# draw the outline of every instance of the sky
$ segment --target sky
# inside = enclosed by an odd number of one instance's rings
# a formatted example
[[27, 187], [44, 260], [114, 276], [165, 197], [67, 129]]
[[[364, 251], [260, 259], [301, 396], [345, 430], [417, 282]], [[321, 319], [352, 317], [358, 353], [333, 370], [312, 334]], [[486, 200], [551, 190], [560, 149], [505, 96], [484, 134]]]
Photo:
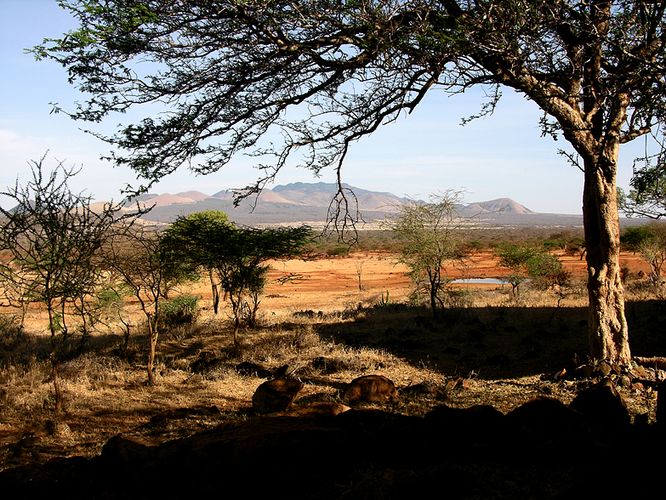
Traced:
[[[466, 202], [484, 201], [507, 196], [537, 212], [581, 214], [583, 175], [556, 152], [567, 147], [566, 141], [541, 137], [538, 122], [541, 114], [535, 105], [509, 89], [503, 89], [504, 96], [493, 116], [474, 121], [463, 127], [460, 120], [479, 111], [483, 95], [479, 89], [461, 96], [452, 97], [434, 89], [413, 113], [381, 128], [371, 136], [353, 144], [343, 167], [343, 182], [360, 188], [425, 199], [431, 194], [451, 189], [464, 190]], [[45, 157], [45, 165], [54, 166], [59, 163], [82, 170], [69, 183], [73, 192], [85, 191], [99, 201], [122, 198], [121, 190], [126, 184], [139, 185], [133, 172], [115, 167], [99, 158], [109, 152], [109, 146], [81, 129], [82, 125], [61, 114], [50, 113], [54, 102], [66, 108], [83, 97], [67, 82], [65, 69], [50, 61], [38, 62], [23, 50], [38, 44], [46, 37], [58, 37], [75, 26], [74, 21], [51, 0], [0, 0], [0, 191], [30, 178], [30, 162]], [[184, 169], [164, 179], [151, 191], [159, 193], [176, 193], [191, 190], [212, 194], [222, 190], [246, 186], [259, 176], [248, 157], [238, 157], [218, 173], [196, 177], [191, 171]], [[627, 189], [631, 175], [633, 158], [640, 154], [645, 143], [639, 140], [621, 149], [618, 185]], [[334, 173], [330, 170], [317, 179], [307, 170], [295, 168], [281, 171], [275, 184], [294, 182], [334, 182]], [[0, 205], [5, 206], [8, 200], [0, 198]]]

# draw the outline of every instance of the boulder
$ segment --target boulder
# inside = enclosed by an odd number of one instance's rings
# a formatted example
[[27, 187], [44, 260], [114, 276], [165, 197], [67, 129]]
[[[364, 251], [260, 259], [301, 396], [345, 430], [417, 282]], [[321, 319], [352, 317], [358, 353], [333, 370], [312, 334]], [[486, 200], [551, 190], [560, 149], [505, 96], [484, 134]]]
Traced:
[[662, 381], [658, 387], [657, 401], [656, 410], [656, 421], [660, 429], [666, 429], [666, 380]]
[[625, 402], [613, 384], [610, 380], [603, 380], [603, 381], [579, 393], [571, 403], [570, 407], [584, 415], [592, 426], [599, 428], [612, 428], [619, 429], [626, 428], [631, 424], [631, 419]]
[[293, 378], [277, 378], [265, 382], [260, 385], [255, 392], [252, 398], [252, 403], [255, 413], [262, 414], [285, 411], [292, 403], [303, 386], [302, 382]]
[[393, 400], [397, 397], [397, 390], [394, 383], [386, 377], [379, 375], [366, 375], [354, 379], [347, 387], [344, 392], [343, 398], [350, 404], [365, 403], [384, 403]]

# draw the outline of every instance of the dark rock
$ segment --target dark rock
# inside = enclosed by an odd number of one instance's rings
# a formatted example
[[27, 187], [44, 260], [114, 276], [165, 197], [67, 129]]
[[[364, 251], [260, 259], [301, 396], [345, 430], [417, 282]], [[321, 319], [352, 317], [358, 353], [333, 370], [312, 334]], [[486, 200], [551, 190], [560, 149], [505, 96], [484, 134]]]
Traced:
[[397, 390], [394, 383], [386, 377], [379, 375], [366, 375], [355, 379], [348, 385], [344, 393], [343, 398], [350, 403], [383, 403], [397, 398]]
[[658, 389], [656, 411], [656, 421], [660, 428], [666, 429], [666, 379], [659, 384]]
[[501, 436], [504, 424], [504, 416], [500, 411], [489, 405], [477, 405], [467, 408], [454, 408], [443, 404], [434, 408], [425, 416], [425, 420], [433, 431], [433, 436], [444, 434], [445, 439], [450, 442], [463, 441], [467, 443], [483, 441], [494, 441]]
[[285, 411], [292, 403], [303, 386], [302, 382], [296, 379], [290, 378], [279, 378], [264, 382], [258, 387], [253, 396], [252, 401], [253, 408], [256, 413], [261, 414]]
[[510, 432], [518, 450], [521, 445], [530, 447], [562, 449], [565, 443], [574, 443], [578, 446], [589, 433], [590, 429], [588, 423], [582, 415], [556, 399], [546, 397], [542, 397], [530, 401], [518, 407], [506, 415], [506, 419]]
[[103, 447], [101, 454], [101, 460], [108, 462], [112, 462], [117, 465], [120, 464], [129, 464], [139, 460], [143, 460], [150, 454], [151, 448], [147, 442], [137, 437], [129, 437], [120, 434], [112, 437]]
[[420, 383], [411, 385], [403, 388], [399, 391], [401, 395], [417, 396], [446, 397], [446, 390], [442, 387], [438, 385], [431, 382], [422, 382]]
[[273, 376], [273, 372], [261, 365], [253, 362], [246, 361], [238, 364], [235, 367], [236, 372], [244, 376], [255, 376], [259, 378], [269, 378]]
[[215, 353], [208, 351], [202, 351], [194, 361], [190, 365], [191, 371], [196, 374], [206, 374], [222, 366], [225, 361], [219, 357]]
[[605, 380], [579, 393], [571, 403], [571, 408], [579, 412], [585, 416], [591, 424], [596, 427], [613, 428], [626, 428], [630, 425], [631, 419], [626, 404], [611, 381]]

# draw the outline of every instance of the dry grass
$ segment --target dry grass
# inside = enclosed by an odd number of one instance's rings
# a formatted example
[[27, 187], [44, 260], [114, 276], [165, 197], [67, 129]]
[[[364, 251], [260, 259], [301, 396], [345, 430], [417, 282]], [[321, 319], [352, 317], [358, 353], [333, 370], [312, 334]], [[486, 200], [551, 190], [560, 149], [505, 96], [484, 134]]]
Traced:
[[[572, 356], [586, 353], [584, 288], [580, 284], [557, 296], [553, 291], [524, 290], [518, 301], [511, 296], [510, 287], [488, 287], [456, 293], [454, 305], [435, 321], [426, 310], [406, 306], [395, 297], [405, 298], [406, 293], [392, 293], [388, 302], [382, 298], [386, 280], [362, 291], [337, 289], [320, 295], [318, 304], [310, 294], [307, 300], [278, 307], [287, 292], [269, 290], [259, 329], [241, 332], [241, 346], [233, 346], [230, 326], [224, 314], [214, 318], [206, 306], [193, 328], [161, 337], [156, 372], [157, 386], [146, 386], [144, 338], [135, 331], [128, 353], [120, 353], [121, 337], [112, 332], [94, 335], [81, 350], [75, 337], [59, 370], [65, 401], [65, 415], [56, 419], [43, 311], [31, 309], [26, 320], [27, 335], [19, 335], [6, 317], [0, 325], [4, 333], [0, 347], [0, 469], [61, 456], [98, 454], [107, 439], [121, 432], [155, 442], [183, 436], [227, 422], [251, 417], [251, 396], [264, 379], [240, 374], [235, 367], [242, 362], [253, 362], [271, 370], [281, 368], [306, 383], [295, 404], [319, 401], [339, 401], [342, 386], [362, 374], [380, 374], [391, 378], [401, 390], [400, 397], [386, 409], [419, 416], [441, 403], [464, 408], [476, 404], [491, 404], [505, 412], [535, 397], [550, 396], [569, 402], [586, 381], [555, 381], [542, 375], [570, 364]], [[655, 332], [663, 331], [664, 313], [650, 291], [638, 285], [628, 290], [639, 301], [627, 306], [638, 354], [665, 355], [666, 344]], [[650, 389], [621, 388], [633, 415], [647, 413], [654, 420], [655, 394]], [[216, 361], [207, 370], [195, 371], [193, 363], [204, 358]]]

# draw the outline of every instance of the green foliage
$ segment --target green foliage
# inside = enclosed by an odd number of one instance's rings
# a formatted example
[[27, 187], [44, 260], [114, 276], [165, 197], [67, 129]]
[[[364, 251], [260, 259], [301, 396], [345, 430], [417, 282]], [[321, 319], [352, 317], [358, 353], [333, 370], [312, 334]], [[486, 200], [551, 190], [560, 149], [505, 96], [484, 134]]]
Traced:
[[564, 285], [568, 280], [568, 274], [564, 272], [563, 267], [561, 263], [556, 256], [546, 252], [534, 252], [525, 263], [527, 274], [532, 280], [533, 284], [539, 287], [547, 287], [555, 284]]
[[513, 244], [503, 244], [495, 251], [500, 260], [500, 265], [513, 271], [506, 279], [512, 286], [514, 297], [518, 297], [520, 285], [527, 279], [531, 279], [534, 285], [538, 287], [547, 287], [554, 284], [564, 285], [568, 279], [568, 275], [564, 271], [561, 262], [553, 255], [544, 250], [538, 249], [533, 247]]
[[522, 269], [530, 258], [535, 254], [535, 250], [533, 248], [514, 244], [504, 244], [497, 249], [496, 254], [500, 259], [500, 265], [515, 271], [518, 271]]
[[236, 329], [244, 319], [247, 323], [254, 323], [259, 302], [259, 297], [265, 286], [269, 268], [265, 263], [268, 259], [283, 258], [302, 254], [311, 238], [311, 232], [308, 226], [259, 229], [235, 226], [222, 211], [206, 211], [192, 214], [178, 219], [165, 231], [165, 248], [175, 261], [187, 263], [186, 267], [204, 268], [210, 276], [215, 308], [217, 312], [215, 299], [218, 295], [218, 285], [225, 291], [231, 302]]
[[196, 320], [199, 311], [198, 306], [199, 297], [191, 294], [183, 294], [161, 303], [159, 312], [161, 322], [165, 327], [170, 328], [193, 324]]
[[639, 252], [641, 247], [646, 242], [654, 237], [654, 231], [647, 225], [643, 225], [639, 226], [635, 226], [629, 227], [622, 232], [621, 237], [621, 245], [627, 250], [634, 252]]
[[428, 297], [432, 312], [436, 317], [438, 308], [445, 306], [441, 294], [448, 280], [442, 273], [446, 261], [462, 261], [465, 250], [458, 227], [459, 222], [454, 206], [460, 201], [460, 193], [449, 191], [442, 194], [431, 196], [430, 202], [411, 201], [400, 206], [397, 217], [389, 223], [400, 245], [400, 260], [410, 268], [409, 274], [415, 284], [417, 297], [423, 291]]
[[658, 154], [638, 160], [634, 165], [634, 173], [630, 182], [631, 188], [628, 194], [618, 188], [618, 202], [622, 210], [629, 216], [634, 216], [654, 218], [666, 217], [666, 153], [662, 150]]

